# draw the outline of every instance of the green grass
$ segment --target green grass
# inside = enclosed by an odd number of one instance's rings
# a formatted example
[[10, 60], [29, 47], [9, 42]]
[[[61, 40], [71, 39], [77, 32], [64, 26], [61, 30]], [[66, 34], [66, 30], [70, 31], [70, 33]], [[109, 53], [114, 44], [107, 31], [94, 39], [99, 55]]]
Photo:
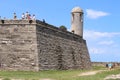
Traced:
[[103, 72], [98, 73], [95, 75], [90, 76], [78, 77], [79, 78], [75, 80], [103, 80], [106, 76], [114, 74], [115, 75], [116, 74], [120, 74], [120, 69], [115, 69], [117, 70], [111, 70], [110, 72], [110, 70]]
[[108, 69], [103, 66], [93, 66], [93, 70], [100, 70], [103, 69], [101, 70]]
[[42, 71], [38, 72], [24, 71], [0, 71], [0, 77], [7, 78], [14, 78], [29, 79], [35, 79], [48, 78], [58, 80], [70, 80], [70, 78], [72, 78], [81, 72], [84, 72], [80, 70], [74, 70], [60, 71], [52, 70], [54, 71]]
[[[0, 71], [0, 78], [2, 78], [6, 80], [6, 79], [8, 80], [9, 78], [9, 80], [13, 78], [28, 80], [34, 80], [47, 79], [47, 78], [55, 80], [102, 80], [107, 76], [113, 74], [118, 74], [120, 73], [120, 69], [115, 69], [117, 70], [111, 70], [110, 72], [110, 70], [96, 74], [96, 75], [86, 76], [82, 76], [82, 77], [76, 75], [78, 75], [83, 72], [85, 72], [88, 70], [65, 70], [59, 71], [55, 70], [43, 71], [36, 72], [28, 71]], [[95, 67], [92, 69], [97, 70], [105, 69], [106, 68], [100, 67]]]
[[1, 80], [12, 80], [9, 78], [4, 78]]

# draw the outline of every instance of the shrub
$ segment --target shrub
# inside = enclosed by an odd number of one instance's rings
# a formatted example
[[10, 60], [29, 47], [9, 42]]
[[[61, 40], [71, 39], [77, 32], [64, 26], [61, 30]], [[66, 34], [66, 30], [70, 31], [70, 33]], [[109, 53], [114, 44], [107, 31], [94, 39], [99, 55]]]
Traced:
[[58, 28], [62, 29], [60, 30], [67, 31], [67, 28], [63, 25]]

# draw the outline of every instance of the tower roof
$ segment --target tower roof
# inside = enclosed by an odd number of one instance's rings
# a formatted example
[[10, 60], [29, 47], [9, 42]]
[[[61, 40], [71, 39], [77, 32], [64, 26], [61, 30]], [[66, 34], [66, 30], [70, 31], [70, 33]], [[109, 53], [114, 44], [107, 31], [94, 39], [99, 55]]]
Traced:
[[83, 12], [83, 10], [79, 7], [75, 7], [72, 9], [72, 13], [75, 12]]

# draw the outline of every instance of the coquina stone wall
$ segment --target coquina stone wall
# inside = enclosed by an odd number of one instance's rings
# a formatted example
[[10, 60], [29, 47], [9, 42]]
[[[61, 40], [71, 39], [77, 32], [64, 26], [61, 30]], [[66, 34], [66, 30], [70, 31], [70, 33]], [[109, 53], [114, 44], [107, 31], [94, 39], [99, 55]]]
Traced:
[[1, 20], [0, 23], [0, 69], [5, 70], [25, 70], [29, 71], [30, 70], [34, 71], [45, 70], [51, 70], [56, 69], [61, 70], [66, 69], [64, 70], [71, 69], [90, 69], [91, 67], [91, 63], [87, 47], [86, 42], [86, 41], [79, 36], [67, 31], [63, 31], [56, 27], [46, 23], [36, 20], [37, 21], [27, 20]]
[[28, 20], [2, 20], [4, 21], [3, 23], [1, 19], [0, 24], [0, 69], [7, 70], [38, 70], [38, 58], [37, 53], [38, 55], [37, 48], [37, 44], [36, 40], [37, 42], [36, 33], [36, 29], [35, 24], [37, 23], [30, 24]]

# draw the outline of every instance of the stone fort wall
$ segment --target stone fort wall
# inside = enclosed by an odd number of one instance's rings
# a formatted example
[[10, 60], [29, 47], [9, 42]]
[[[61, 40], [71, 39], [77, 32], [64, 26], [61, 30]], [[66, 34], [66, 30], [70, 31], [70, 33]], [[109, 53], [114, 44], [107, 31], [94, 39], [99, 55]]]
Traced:
[[38, 70], [38, 66], [37, 63], [38, 65], [37, 58], [38, 58], [37, 54], [38, 54], [37, 50], [37, 46], [36, 46], [37, 44], [36, 39], [37, 41], [36, 34], [36, 29], [35, 24], [37, 23], [30, 24], [28, 20], [4, 20], [4, 24], [1, 20], [0, 23], [0, 68], [6, 70]]
[[111, 63], [112, 64], [116, 67], [120, 67], [120, 62], [91, 62], [92, 64], [92, 66], [101, 66], [106, 67], [106, 63], [107, 64]]
[[21, 20], [1, 20], [0, 23], [0, 69], [7, 70], [25, 70], [30, 71], [28, 70], [37, 71], [42, 70], [65, 69], [89, 69], [91, 68], [91, 64], [89, 55], [86, 43], [86, 41], [79, 36], [67, 31], [63, 31], [56, 27], [46, 23], [36, 20], [37, 21]]

